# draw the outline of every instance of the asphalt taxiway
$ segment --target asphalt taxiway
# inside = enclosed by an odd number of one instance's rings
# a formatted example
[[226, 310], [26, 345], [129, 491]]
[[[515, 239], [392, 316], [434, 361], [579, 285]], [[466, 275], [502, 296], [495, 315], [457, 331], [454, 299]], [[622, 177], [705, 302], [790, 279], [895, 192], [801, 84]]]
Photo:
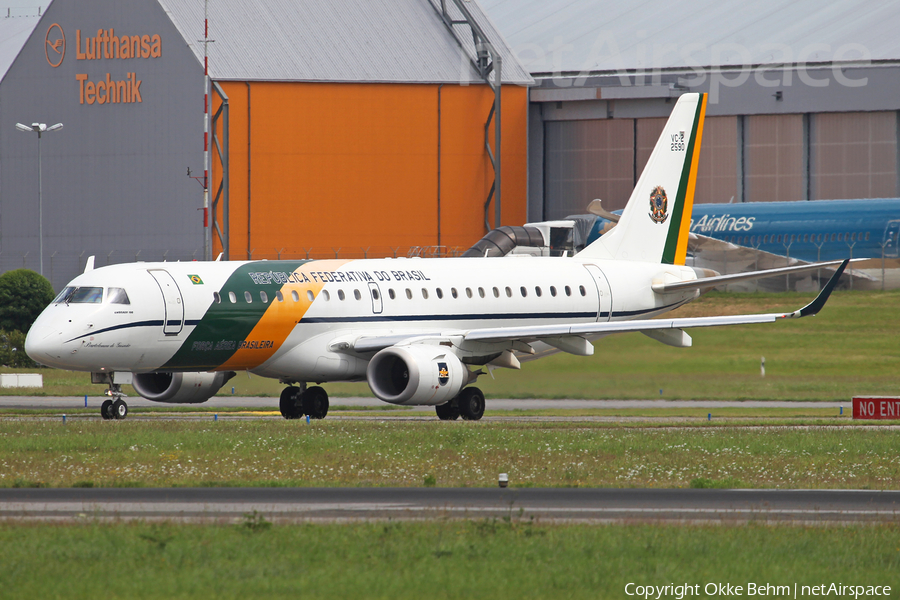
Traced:
[[[674, 408], [831, 408], [838, 409], [842, 406], [849, 410], [850, 402], [829, 402], [731, 401], [705, 401], [650, 399], [646, 400], [539, 399], [505, 399], [488, 398], [485, 405], [488, 410], [573, 409]], [[31, 409], [70, 410], [80, 408], [94, 408], [98, 410], [106, 396], [70, 397], [14, 396], [0, 396], [0, 409]], [[215, 396], [202, 404], [196, 405], [205, 409], [224, 408], [244, 408], [278, 411], [278, 398], [265, 397]], [[390, 405], [372, 397], [330, 397], [330, 405], [337, 407], [384, 408]], [[140, 397], [127, 397], [126, 401], [130, 408], [164, 408], [168, 406], [191, 406], [187, 405], [169, 405], [152, 402]], [[408, 410], [434, 414], [434, 408], [430, 406], [416, 406]]]
[[748, 521], [814, 523], [854, 522], [900, 522], [900, 491], [838, 490], [764, 490], [485, 488], [186, 488], [104, 489], [58, 488], [54, 489], [0, 489], [0, 519], [22, 520], [157, 519], [193, 522], [233, 522], [254, 511], [276, 522], [368, 520], [373, 519], [487, 518], [536, 519], [540, 521], [607, 522], [703, 522], [736, 523]]

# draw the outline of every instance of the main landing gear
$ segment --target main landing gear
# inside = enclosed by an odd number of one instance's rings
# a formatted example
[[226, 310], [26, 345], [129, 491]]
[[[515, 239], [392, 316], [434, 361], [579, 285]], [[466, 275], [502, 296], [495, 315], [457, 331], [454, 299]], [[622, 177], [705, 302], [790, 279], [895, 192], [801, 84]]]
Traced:
[[104, 420], [109, 420], [114, 419], [118, 420], [125, 419], [128, 413], [128, 407], [123, 398], [126, 396], [122, 393], [120, 384], [110, 383], [109, 388], [106, 393], [110, 398], [105, 400], [101, 405], [101, 415]]
[[464, 389], [453, 399], [445, 404], [436, 406], [436, 413], [440, 420], [455, 420], [461, 416], [465, 420], [476, 421], [481, 419], [485, 410], [485, 399], [484, 395], [480, 389], [476, 387], [469, 387]]
[[291, 386], [284, 389], [280, 397], [280, 410], [283, 417], [287, 419], [298, 419], [307, 414], [312, 419], [324, 419], [328, 412], [329, 402], [327, 393], [322, 387], [316, 386], [304, 389], [295, 386]]

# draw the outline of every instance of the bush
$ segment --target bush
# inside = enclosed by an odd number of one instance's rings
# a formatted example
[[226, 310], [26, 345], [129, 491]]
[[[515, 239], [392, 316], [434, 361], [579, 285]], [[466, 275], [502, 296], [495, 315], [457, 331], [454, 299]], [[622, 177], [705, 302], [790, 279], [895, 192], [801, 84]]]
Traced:
[[0, 330], [0, 364], [12, 368], [37, 368], [39, 365], [28, 357], [24, 349], [26, 334], [20, 331], [6, 331]]
[[[0, 274], [0, 329], [10, 332], [15, 331], [26, 333], [32, 324], [45, 307], [51, 303], [55, 296], [52, 286], [46, 278], [34, 271], [27, 269], [19, 269]], [[18, 349], [24, 354], [24, 346], [19, 344]]]

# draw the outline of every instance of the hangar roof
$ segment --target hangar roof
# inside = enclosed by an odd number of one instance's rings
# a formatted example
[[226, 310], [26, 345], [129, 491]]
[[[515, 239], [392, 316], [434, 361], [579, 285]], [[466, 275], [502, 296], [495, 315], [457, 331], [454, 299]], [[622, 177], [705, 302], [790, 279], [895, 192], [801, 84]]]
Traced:
[[794, 63], [843, 63], [868, 58], [874, 62], [900, 60], [900, 36], [896, 36], [896, 25], [900, 18], [900, 0], [868, 0], [825, 2], [818, 0], [761, 0], [754, 2], [739, 0], [637, 0], [630, 2], [615, 0], [480, 0], [527, 70], [537, 76], [555, 73], [614, 72], [626, 69], [650, 69], [673, 70], [707, 67]]
[[40, 20], [40, 16], [28, 16], [26, 17], [10, 17], [0, 18], [0, 82], [2, 80]]
[[[464, 53], [473, 56], [472, 36], [468, 28], [457, 26], [458, 37], [466, 46], [465, 51], [438, 14], [440, 0], [341, 0], [337, 2], [323, 2], [288, 0], [217, 0], [209, 3], [210, 38], [216, 41], [209, 44], [209, 65], [211, 77], [221, 80], [446, 83], [478, 83], [482, 80]], [[204, 0], [158, 0], [202, 64], [204, 9]], [[534, 83], [529, 74], [518, 62], [494, 26], [474, 0], [466, 0], [466, 5], [503, 57], [502, 70], [503, 82], [526, 85]]]

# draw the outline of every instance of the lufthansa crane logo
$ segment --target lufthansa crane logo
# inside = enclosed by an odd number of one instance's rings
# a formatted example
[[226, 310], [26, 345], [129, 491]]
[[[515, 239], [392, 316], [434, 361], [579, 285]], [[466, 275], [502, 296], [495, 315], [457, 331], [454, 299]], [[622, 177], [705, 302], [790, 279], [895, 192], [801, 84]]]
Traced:
[[50, 66], [55, 68], [61, 65], [65, 56], [66, 48], [66, 42], [64, 32], [59, 24], [54, 23], [48, 29], [45, 40], [45, 55]]

